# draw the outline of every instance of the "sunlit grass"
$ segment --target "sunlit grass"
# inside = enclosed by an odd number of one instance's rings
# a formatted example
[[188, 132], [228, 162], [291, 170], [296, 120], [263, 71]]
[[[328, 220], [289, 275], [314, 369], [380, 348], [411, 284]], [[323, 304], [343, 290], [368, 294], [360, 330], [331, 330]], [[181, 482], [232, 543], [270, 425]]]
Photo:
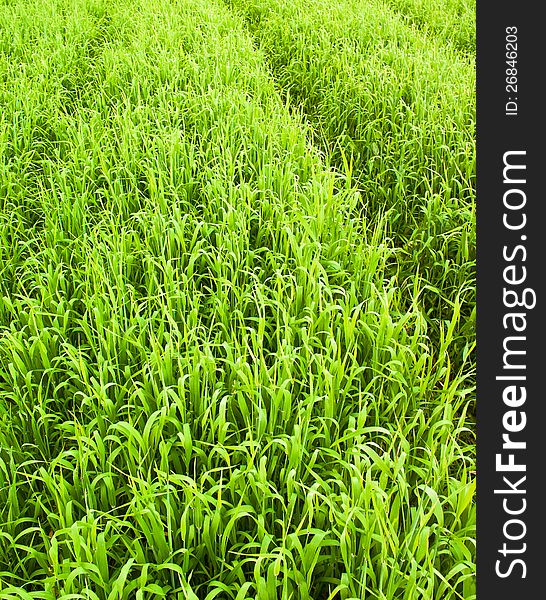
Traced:
[[329, 163], [342, 172], [362, 193], [361, 207], [368, 220], [374, 223], [379, 215], [386, 217], [386, 236], [393, 240], [396, 252], [391, 261], [391, 272], [395, 274], [400, 285], [419, 289], [419, 306], [426, 316], [434, 339], [442, 335], [439, 330], [458, 311], [461, 317], [456, 328], [457, 341], [449, 358], [460, 368], [462, 353], [474, 342], [475, 202], [475, 70], [470, 58], [462, 56], [451, 47], [407, 24], [403, 17], [380, 0], [323, 2], [318, 0], [284, 2], [280, 0], [228, 0], [245, 20], [264, 54], [280, 89], [296, 112], [302, 112], [312, 128], [315, 143], [322, 149]]
[[403, 15], [407, 17], [408, 21], [433, 37], [437, 37], [447, 44], [451, 44], [459, 51], [470, 57], [476, 56], [476, 3], [469, 0], [387, 0], [388, 4]]
[[[473, 288], [473, 149], [470, 134], [456, 119], [472, 112], [464, 61], [449, 75], [466, 95], [440, 95], [428, 105], [426, 90], [440, 88], [434, 81], [413, 90], [420, 119], [398, 117], [389, 142], [381, 118], [389, 119], [404, 77], [396, 55], [384, 82], [361, 63], [353, 64], [360, 88], [356, 132], [369, 114], [369, 135], [377, 138], [377, 163], [362, 171], [361, 141], [324, 124], [344, 119], [352, 98], [345, 72], [306, 67], [296, 96], [288, 65], [288, 42], [273, 19], [251, 26], [229, 4], [207, 0], [17, 0], [0, 2], [0, 502], [0, 598], [70, 598], [307, 599], [472, 599], [474, 595], [475, 529], [473, 420], [474, 372], [472, 310]], [[433, 142], [414, 158], [415, 142], [408, 138], [403, 174], [392, 180], [388, 165], [400, 155], [404, 134], [417, 123], [466, 154], [453, 159]], [[350, 37], [333, 53], [326, 23], [315, 23], [320, 41], [301, 38], [295, 50], [307, 61], [307, 42], [324, 67], [327, 55], [347, 66]], [[407, 60], [431, 65], [415, 31], [393, 17], [397, 32], [407, 31]], [[289, 19], [290, 27], [312, 31], [300, 10]], [[382, 114], [367, 95], [375, 85], [385, 104]], [[452, 55], [438, 43], [435, 56], [449, 60]], [[265, 11], [271, 0], [262, 0], [253, 7]], [[411, 178], [423, 181], [409, 194]], [[335, 97], [347, 100], [333, 112]], [[441, 98], [437, 114], [427, 112]], [[450, 106], [454, 123], [443, 118]]]

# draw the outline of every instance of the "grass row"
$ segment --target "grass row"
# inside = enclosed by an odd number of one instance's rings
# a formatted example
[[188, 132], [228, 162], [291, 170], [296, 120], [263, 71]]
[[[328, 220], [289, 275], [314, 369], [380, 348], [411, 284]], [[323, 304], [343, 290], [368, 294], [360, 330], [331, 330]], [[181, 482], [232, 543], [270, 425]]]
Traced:
[[451, 44], [461, 52], [470, 57], [475, 56], [476, 48], [476, 3], [469, 0], [386, 0], [389, 5], [401, 14], [407, 17], [409, 21], [432, 36], [439, 38], [446, 43]]
[[329, 161], [355, 183], [361, 192], [365, 214], [372, 222], [379, 214], [387, 217], [387, 235], [398, 249], [392, 261], [392, 272], [410, 284], [416, 274], [421, 280], [421, 306], [438, 338], [440, 324], [450, 319], [454, 311], [461, 310], [461, 327], [456, 330], [461, 341], [449, 358], [460, 367], [463, 348], [474, 340], [475, 274], [475, 149], [474, 134], [475, 112], [475, 74], [473, 65], [443, 43], [410, 27], [401, 16], [376, 0], [364, 3], [346, 0], [326, 4], [317, 0], [286, 2], [279, 0], [229, 0], [229, 4], [244, 17], [260, 49], [264, 51], [279, 88], [285, 93], [296, 111], [303, 111]]
[[434, 340], [420, 299], [427, 282], [421, 276], [399, 277], [389, 268], [397, 253], [385, 235], [395, 221], [368, 216], [346, 170], [343, 177], [330, 170], [310, 144], [311, 133], [300, 117], [289, 110], [240, 19], [219, 2], [179, 0], [19, 0], [3, 7], [0, 21], [0, 279], [0, 598], [229, 598], [233, 600], [287, 598], [471, 598], [473, 591], [475, 513], [472, 440], [467, 414], [472, 393], [472, 346], [466, 346], [458, 368], [450, 362], [462, 314], [459, 301]]

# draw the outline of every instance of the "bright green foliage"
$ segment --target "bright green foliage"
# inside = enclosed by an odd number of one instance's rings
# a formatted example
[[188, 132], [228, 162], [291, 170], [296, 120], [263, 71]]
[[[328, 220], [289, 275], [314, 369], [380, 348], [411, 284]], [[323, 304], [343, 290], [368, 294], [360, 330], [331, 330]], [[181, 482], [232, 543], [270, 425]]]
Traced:
[[263, 51], [281, 89], [285, 90], [291, 103], [302, 110], [313, 127], [315, 140], [326, 154], [328, 161], [349, 178], [361, 192], [363, 209], [368, 219], [375, 222], [379, 214], [386, 215], [387, 237], [394, 241], [397, 251], [390, 261], [390, 273], [396, 274], [400, 284], [414, 288], [416, 275], [420, 278], [419, 305], [437, 338], [441, 333], [438, 329], [460, 308], [461, 320], [456, 329], [457, 342], [449, 359], [459, 367], [463, 350], [474, 340], [475, 200], [475, 71], [470, 61], [442, 43], [407, 25], [404, 19], [377, 0], [338, 0], [329, 4], [319, 0], [230, 0], [230, 4], [241, 13]]
[[429, 33], [431, 37], [436, 37], [449, 44], [453, 44], [459, 51], [470, 57], [475, 56], [476, 46], [476, 2], [471, 0], [387, 0], [388, 4], [403, 15], [407, 17], [409, 22], [414, 24], [422, 30]]
[[[440, 40], [434, 41], [376, 2], [329, 2], [330, 19], [316, 21], [319, 2], [278, 3], [276, 16], [265, 18], [274, 0], [230, 3], [207, 0], [0, 0], [0, 527], [0, 598], [183, 599], [341, 599], [474, 599], [475, 507], [473, 288], [474, 208], [471, 67]], [[374, 16], [375, 36], [366, 40], [361, 25]], [[344, 18], [351, 24], [347, 36], [331, 43]], [[374, 161], [365, 153], [373, 139]]]

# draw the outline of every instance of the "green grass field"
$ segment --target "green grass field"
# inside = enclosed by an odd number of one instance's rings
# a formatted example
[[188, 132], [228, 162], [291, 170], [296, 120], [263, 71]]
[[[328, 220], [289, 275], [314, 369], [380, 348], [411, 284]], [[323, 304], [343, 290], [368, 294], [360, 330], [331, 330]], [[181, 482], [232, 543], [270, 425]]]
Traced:
[[0, 599], [377, 600], [475, 600], [475, 11], [470, 0], [7, 0], [0, 0]]

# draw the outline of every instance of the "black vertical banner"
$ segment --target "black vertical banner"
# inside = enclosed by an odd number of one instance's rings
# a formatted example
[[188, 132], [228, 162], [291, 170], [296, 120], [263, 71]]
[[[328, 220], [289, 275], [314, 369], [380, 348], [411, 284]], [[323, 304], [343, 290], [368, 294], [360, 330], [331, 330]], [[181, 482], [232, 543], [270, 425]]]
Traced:
[[546, 597], [543, 586], [545, 529], [542, 511], [546, 453], [545, 404], [543, 380], [546, 376], [546, 367], [541, 366], [542, 342], [545, 334], [543, 281], [546, 270], [546, 233], [543, 229], [542, 208], [545, 204], [543, 181], [546, 177], [546, 167], [542, 164], [545, 123], [541, 91], [546, 53], [541, 42], [546, 36], [539, 13], [540, 4], [528, 2], [482, 2], [477, 3], [477, 241], [478, 252], [477, 289], [477, 454], [477, 516], [477, 600]]

